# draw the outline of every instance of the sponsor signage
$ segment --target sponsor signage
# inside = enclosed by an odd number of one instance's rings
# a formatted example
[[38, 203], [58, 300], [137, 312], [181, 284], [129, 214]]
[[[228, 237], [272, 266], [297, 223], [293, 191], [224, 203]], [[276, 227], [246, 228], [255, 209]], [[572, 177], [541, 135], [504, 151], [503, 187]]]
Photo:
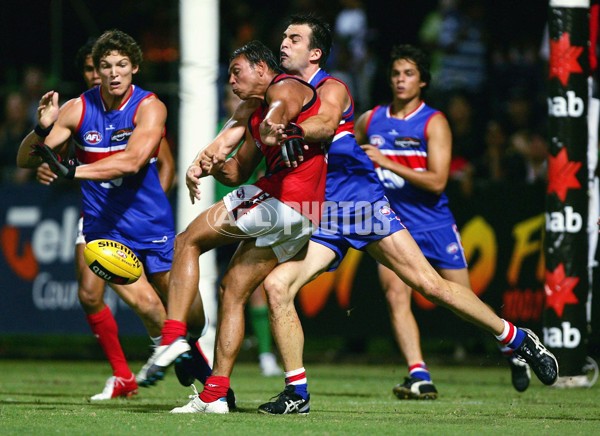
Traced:
[[[0, 293], [4, 299], [0, 309], [0, 333], [91, 333], [77, 296], [78, 288], [75, 276], [74, 255], [74, 246], [80, 212], [79, 193], [78, 188], [48, 188], [34, 184], [23, 186], [0, 186], [0, 249]], [[126, 334], [143, 334], [145, 330], [139, 318], [107, 287], [105, 300], [117, 318], [120, 332]]]
[[[501, 316], [521, 326], [532, 328], [552, 346], [573, 350], [584, 340], [585, 334], [572, 320], [565, 318], [543, 329], [542, 319], [545, 308], [545, 267], [543, 237], [547, 225], [574, 232], [581, 223], [574, 210], [564, 208], [553, 215], [549, 225], [545, 218], [545, 185], [502, 185], [486, 185], [476, 196], [466, 199], [449, 190], [450, 203], [456, 218], [470, 269], [472, 289]], [[0, 292], [4, 300], [0, 310], [0, 334], [17, 333], [91, 334], [78, 300], [74, 266], [73, 249], [79, 206], [77, 190], [49, 189], [40, 185], [25, 186], [0, 186]], [[326, 273], [300, 291], [297, 306], [308, 339], [319, 337], [341, 337], [358, 342], [384, 338], [395, 348], [384, 296], [379, 283], [375, 261], [364, 253], [351, 250], [335, 272]], [[494, 344], [493, 338], [459, 318], [447, 309], [435, 305], [415, 293], [413, 308], [424, 341], [455, 345], [461, 343], [468, 344], [478, 340], [487, 345]], [[115, 314], [121, 335], [146, 335], [141, 320], [111, 291], [104, 297]], [[567, 312], [572, 297], [565, 293], [566, 298], [551, 303], [554, 310]], [[573, 283], [567, 280], [563, 286]]]
[[545, 297], [543, 325], [543, 341], [559, 360], [561, 377], [582, 375], [587, 353], [587, 343], [588, 321], [586, 315], [586, 302], [591, 291], [590, 248], [587, 223], [598, 218], [589, 216], [589, 202], [590, 198], [588, 162], [588, 91], [589, 61], [587, 48], [589, 40], [589, 2], [571, 1], [550, 2], [549, 15], [550, 55], [548, 73], [548, 109], [550, 150], [546, 196], [545, 231], [544, 249], [546, 257], [544, 287]]

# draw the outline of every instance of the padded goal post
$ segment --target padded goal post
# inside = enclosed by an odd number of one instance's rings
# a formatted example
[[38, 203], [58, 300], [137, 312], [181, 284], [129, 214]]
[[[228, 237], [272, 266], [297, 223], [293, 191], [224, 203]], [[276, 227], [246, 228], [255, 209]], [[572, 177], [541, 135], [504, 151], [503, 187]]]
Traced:
[[549, 6], [549, 33], [550, 55], [548, 70], [548, 108], [550, 155], [548, 162], [548, 184], [546, 194], [546, 231], [544, 245], [546, 271], [545, 278], [544, 343], [559, 359], [561, 378], [559, 382], [566, 386], [586, 383], [585, 370], [591, 313], [592, 279], [598, 232], [598, 180], [596, 174], [598, 151], [598, 102], [592, 98], [592, 67], [595, 63], [590, 49], [590, 0], [551, 0]]

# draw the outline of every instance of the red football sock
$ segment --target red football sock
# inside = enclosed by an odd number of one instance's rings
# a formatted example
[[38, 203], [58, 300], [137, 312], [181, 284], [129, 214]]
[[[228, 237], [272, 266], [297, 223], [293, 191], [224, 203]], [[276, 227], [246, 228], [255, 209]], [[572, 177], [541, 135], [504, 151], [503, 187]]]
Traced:
[[173, 343], [178, 337], [185, 337], [187, 334], [187, 324], [183, 322], [171, 319], [167, 319], [164, 323], [162, 331], [162, 336], [161, 345], [169, 345]]
[[199, 395], [201, 400], [206, 403], [210, 403], [216, 401], [220, 398], [225, 397], [230, 386], [230, 381], [229, 377], [219, 376], [209, 376], [206, 381], [203, 391]]
[[87, 315], [86, 317], [92, 331], [98, 340], [112, 368], [114, 376], [128, 378], [133, 374], [129, 368], [118, 337], [118, 328], [115, 320], [110, 308], [107, 306], [96, 314]]

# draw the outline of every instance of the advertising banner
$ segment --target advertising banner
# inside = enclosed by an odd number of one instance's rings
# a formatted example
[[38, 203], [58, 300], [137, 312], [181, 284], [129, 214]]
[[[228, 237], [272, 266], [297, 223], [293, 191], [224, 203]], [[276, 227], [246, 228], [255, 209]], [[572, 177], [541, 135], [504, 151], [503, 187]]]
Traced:
[[[30, 186], [0, 187], [0, 293], [3, 303], [0, 307], [0, 334], [89, 334], [90, 330], [78, 301], [73, 256], [74, 239], [79, 211], [77, 190], [51, 189], [35, 184]], [[544, 289], [545, 267], [543, 247], [545, 220], [545, 184], [487, 184], [478, 188], [473, 196], [464, 198], [449, 190], [450, 204], [459, 227], [468, 262], [473, 290], [501, 316], [520, 326], [528, 327], [541, 334], [544, 308]], [[296, 305], [308, 339], [330, 337], [342, 338], [349, 343], [361, 344], [383, 340], [396, 350], [383, 293], [378, 280], [375, 261], [367, 254], [351, 250], [336, 272], [326, 273], [300, 291]], [[413, 295], [413, 309], [423, 340], [453, 347], [462, 343], [485, 343], [493, 347], [496, 343], [491, 336], [456, 316], [452, 311], [434, 305], [419, 295]], [[140, 319], [110, 291], [105, 297], [117, 319], [120, 335], [146, 335]], [[570, 211], [566, 221], [569, 228], [578, 225], [578, 221]], [[566, 335], [567, 344], [575, 337]]]
[[[33, 184], [20, 186], [4, 186], [0, 188], [0, 245], [1, 249], [0, 264], [0, 293], [3, 303], [0, 307], [0, 333], [50, 333], [54, 334], [73, 333], [91, 333], [78, 300], [74, 261], [74, 246], [80, 212], [78, 189], [65, 187], [49, 188]], [[139, 318], [108, 287], [105, 300], [114, 312], [121, 334], [143, 334], [145, 330]]]
[[548, 166], [548, 184], [546, 196], [546, 234], [544, 247], [546, 258], [545, 284], [546, 300], [544, 315], [544, 343], [556, 356], [559, 361], [561, 378], [582, 375], [587, 352], [588, 321], [586, 315], [586, 305], [591, 288], [588, 223], [596, 220], [597, 216], [589, 217], [588, 126], [588, 94], [589, 60], [587, 48], [589, 40], [589, 1], [552, 0], [550, 4], [549, 15], [550, 56], [548, 74], [548, 103], [550, 156]]

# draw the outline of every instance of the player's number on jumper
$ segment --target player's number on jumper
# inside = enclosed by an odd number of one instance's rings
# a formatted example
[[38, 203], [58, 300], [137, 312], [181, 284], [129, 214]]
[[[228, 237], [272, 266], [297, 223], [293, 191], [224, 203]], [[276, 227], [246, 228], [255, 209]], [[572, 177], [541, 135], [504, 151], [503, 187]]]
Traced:
[[386, 188], [391, 189], [401, 189], [405, 184], [405, 179], [400, 176], [389, 170], [378, 167], [376, 170], [378, 176]]
[[99, 183], [101, 184], [99, 185], [106, 189], [112, 189], [112, 188], [121, 186], [123, 182], [123, 179], [121, 178], [117, 178], [106, 182]]

